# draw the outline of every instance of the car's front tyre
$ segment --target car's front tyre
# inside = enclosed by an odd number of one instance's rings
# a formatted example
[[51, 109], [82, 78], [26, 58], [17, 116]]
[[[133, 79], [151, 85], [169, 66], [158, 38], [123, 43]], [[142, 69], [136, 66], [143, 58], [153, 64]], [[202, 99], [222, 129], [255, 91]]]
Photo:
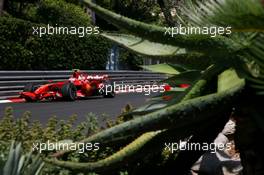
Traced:
[[71, 101], [72, 101], [76, 100], [77, 96], [77, 90], [74, 84], [72, 83], [67, 83], [63, 85], [61, 89], [62, 96], [64, 100]]

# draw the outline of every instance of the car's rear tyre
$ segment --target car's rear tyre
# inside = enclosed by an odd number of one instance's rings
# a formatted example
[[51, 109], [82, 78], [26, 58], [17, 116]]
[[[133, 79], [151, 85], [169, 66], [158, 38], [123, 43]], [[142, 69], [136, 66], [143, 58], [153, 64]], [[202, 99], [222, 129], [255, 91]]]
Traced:
[[[104, 83], [104, 90], [103, 97], [106, 98], [114, 98], [115, 97], [115, 93], [114, 86], [113, 82], [109, 80], [106, 80]], [[107, 92], [110, 90], [112, 92]]]
[[64, 84], [62, 87], [61, 91], [63, 99], [68, 101], [72, 101], [76, 100], [77, 94], [77, 90], [74, 84], [72, 83], [66, 83], [68, 84]]

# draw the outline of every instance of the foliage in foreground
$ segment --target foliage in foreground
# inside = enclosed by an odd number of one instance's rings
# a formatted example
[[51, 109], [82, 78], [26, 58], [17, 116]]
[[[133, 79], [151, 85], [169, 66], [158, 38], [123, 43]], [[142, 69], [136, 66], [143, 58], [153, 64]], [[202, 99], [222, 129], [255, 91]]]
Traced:
[[[25, 112], [19, 119], [13, 115], [13, 108], [9, 107], [6, 108], [3, 116], [1, 116], [0, 123], [0, 172], [2, 171], [9, 172], [5, 174], [11, 175], [13, 173], [17, 173], [20, 175], [31, 173], [50, 174], [71, 174], [71, 172], [67, 170], [45, 164], [45, 167], [42, 161], [38, 150], [33, 150], [35, 143], [48, 143], [46, 142], [54, 143], [59, 142], [68, 143], [77, 141], [102, 130], [123, 122], [128, 119], [121, 117], [114, 121], [108, 120], [109, 116], [105, 114], [98, 116], [92, 113], [87, 114], [86, 118], [83, 122], [76, 124], [77, 116], [75, 115], [69, 117], [68, 120], [58, 120], [56, 116], [50, 117], [46, 125], [42, 125], [38, 120], [34, 120], [30, 112]], [[100, 152], [91, 152], [83, 154], [75, 153], [68, 158], [73, 161], [87, 160], [87, 159], [95, 161], [105, 157], [113, 153], [116, 148], [105, 147], [105, 149]], [[130, 111], [133, 106], [127, 104], [120, 114]], [[44, 151], [42, 156], [53, 154], [55, 150], [53, 151]], [[99, 117], [102, 121], [100, 125], [98, 119]], [[17, 169], [13, 166], [17, 164]], [[101, 124], [105, 122], [105, 126]], [[16, 143], [12, 141], [16, 139]]]
[[[139, 22], [116, 14], [97, 5], [88, 0], [84, 0], [84, 4], [93, 10], [100, 16], [120, 28], [127, 30], [129, 34], [120, 34], [106, 33], [102, 35], [135, 52], [155, 58], [163, 58], [178, 65], [171, 65], [176, 71], [169, 81], [184, 81], [189, 80], [191, 86], [183, 92], [170, 92], [164, 95], [171, 97], [165, 102], [163, 97], [157, 97], [150, 103], [128, 114], [135, 117], [131, 120], [95, 134], [82, 140], [82, 142], [88, 142], [97, 141], [103, 144], [110, 143], [117, 140], [121, 142], [129, 137], [133, 137], [128, 145], [104, 159], [94, 162], [73, 162], [60, 159], [44, 159], [48, 163], [76, 171], [104, 173], [114, 169], [120, 169], [128, 164], [133, 167], [138, 164], [140, 158], [149, 156], [153, 158], [160, 153], [165, 142], [174, 142], [193, 136], [188, 141], [197, 143], [211, 143], [223, 127], [233, 109], [235, 108], [235, 114], [239, 116], [238, 121], [236, 144], [240, 151], [245, 174], [263, 174], [263, 145], [257, 142], [263, 131], [264, 122], [260, 102], [263, 101], [264, 87], [264, 49], [263, 45], [264, 39], [263, 28], [264, 8], [263, 2], [259, 0], [246, 0], [242, 1], [232, 0], [220, 0], [195, 3], [190, 2], [184, 5], [184, 18], [178, 17], [177, 20], [184, 21], [184, 26], [231, 26], [233, 30], [232, 35], [224, 35], [213, 37], [209, 35], [173, 35], [175, 36], [165, 35], [166, 29], [162, 27]], [[156, 171], [157, 174], [188, 174], [193, 163], [202, 155], [204, 151], [193, 152], [181, 151], [171, 156], [160, 171]], [[67, 153], [60, 152], [56, 154], [57, 158]]]
[[23, 155], [22, 150], [21, 143], [20, 143], [17, 145], [15, 145], [15, 142], [12, 142], [8, 156], [8, 158], [2, 170], [0, 170], [0, 173], [6, 175], [36, 175], [40, 174], [42, 167], [43, 169], [44, 164], [39, 155], [37, 156], [33, 155], [32, 152], [28, 153], [25, 155]]

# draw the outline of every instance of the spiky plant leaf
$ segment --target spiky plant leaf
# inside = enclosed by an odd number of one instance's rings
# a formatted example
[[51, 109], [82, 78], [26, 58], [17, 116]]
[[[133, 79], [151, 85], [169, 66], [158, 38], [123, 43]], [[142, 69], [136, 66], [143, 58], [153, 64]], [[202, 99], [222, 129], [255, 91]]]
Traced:
[[218, 92], [222, 92], [236, 86], [242, 82], [246, 81], [245, 80], [241, 78], [239, 78], [235, 70], [233, 69], [229, 69], [225, 71], [218, 76], [218, 86], [217, 90]]
[[13, 141], [10, 147], [10, 151], [5, 165], [3, 169], [3, 174], [6, 175], [38, 175], [44, 165], [44, 164], [39, 155], [37, 156], [32, 155], [32, 153], [29, 153], [25, 155], [22, 155], [22, 150], [21, 143], [20, 143], [17, 145], [16, 146], [14, 141]]
[[178, 53], [176, 55], [164, 57], [159, 57], [151, 56], [153, 57], [149, 57], [154, 60], [159, 60], [179, 65], [190, 70], [204, 70], [213, 64], [216, 64], [218, 59], [214, 59], [208, 55], [196, 52], [188, 52], [184, 54]]
[[[164, 148], [163, 143], [167, 143], [172, 141], [177, 142], [181, 139], [185, 138], [195, 133], [199, 132], [211, 125], [207, 122], [202, 122], [204, 123], [200, 123], [198, 127], [191, 127], [188, 130], [180, 128], [170, 130], [166, 130], [150, 132], [145, 133], [140, 136], [126, 146], [121, 149], [115, 153], [104, 159], [100, 160], [96, 162], [84, 162], [80, 163], [64, 161], [61, 161], [57, 159], [45, 159], [46, 162], [62, 167], [76, 171], [90, 171], [99, 173], [101, 172], [105, 172], [109, 171], [113, 169], [119, 168], [129, 163], [133, 163], [134, 160], [138, 160], [142, 158], [146, 155], [151, 154], [153, 155], [153, 152], [159, 151]], [[215, 117], [208, 118], [208, 121], [212, 121], [214, 122], [223, 116], [219, 114], [216, 119]]]
[[[206, 85], [210, 82], [212, 78], [222, 71], [222, 69], [223, 68], [212, 65], [206, 70], [200, 73], [200, 76], [197, 77], [197, 79], [193, 79], [193, 82], [190, 83], [191, 86], [189, 88], [182, 92], [176, 92], [172, 91], [166, 92], [156, 97], [148, 103], [124, 115], [132, 116], [133, 115], [142, 115], [147, 114], [156, 110], [170, 106], [180, 102], [183, 100], [187, 100], [196, 97], [201, 96], [204, 92]], [[177, 75], [182, 75], [181, 79], [187, 79], [189, 78], [185, 71]]]
[[[101, 35], [107, 38], [136, 53], [150, 57], [155, 60], [156, 59], [158, 59], [164, 61], [181, 65], [184, 67], [191, 69], [204, 69], [215, 62], [214, 60], [207, 55], [195, 52], [191, 53], [186, 53], [186, 50], [181, 48], [170, 45], [163, 44], [149, 41], [133, 35], [124, 34], [110, 33], [102, 33]], [[199, 64], [196, 63], [198, 62]]]
[[175, 75], [163, 81], [164, 82], [165, 82], [172, 86], [177, 86], [181, 84], [191, 84], [195, 82], [195, 80], [197, 80], [200, 76], [201, 78], [201, 71], [195, 70], [189, 70], [187, 71], [179, 73], [181, 74]]
[[161, 132], [162, 131], [155, 131], [153, 132], [149, 132], [142, 135], [136, 139], [134, 141], [124, 148], [110, 156], [104, 159], [100, 160], [96, 162], [83, 163], [79, 163], [66, 161], [61, 161], [54, 159], [46, 159], [44, 160], [48, 163], [54, 164], [61, 167], [67, 168], [73, 170], [79, 170], [97, 172], [103, 172], [110, 169], [121, 165], [126, 159], [130, 157], [137, 152], [149, 141], [154, 138], [157, 134]]
[[[187, 48], [195, 51], [202, 52], [213, 55], [218, 57], [227, 55], [236, 51], [240, 49], [240, 45], [237, 44], [231, 40], [226, 37], [219, 36], [213, 37], [209, 35], [184, 35], [178, 34], [173, 36], [164, 34], [167, 33], [167, 29], [163, 27], [148, 24], [141, 22], [122, 16], [103, 8], [98, 5], [94, 4], [91, 0], [84, 0], [83, 3], [96, 12], [96, 14], [120, 28], [127, 30], [131, 33], [138, 36], [153, 42], [176, 46], [182, 48]], [[212, 46], [215, 47], [214, 52], [210, 49]]]
[[181, 49], [177, 47], [169, 45], [167, 45], [159, 43], [151, 42], [147, 40], [143, 39], [139, 37], [136, 37], [132, 35], [125, 34], [109, 33], [102, 33], [101, 35], [119, 44], [124, 47], [133, 51], [140, 54], [148, 56], [162, 57], [173, 56], [177, 54], [183, 54], [185, 53], [185, 49]]
[[167, 74], [171, 74], [173, 75], [178, 74], [182, 71], [184, 70], [180, 67], [179, 66], [177, 71], [174, 66], [173, 68], [171, 65], [165, 64], [156, 64], [154, 65], [147, 65], [141, 66], [142, 68], [155, 72], [163, 73]]

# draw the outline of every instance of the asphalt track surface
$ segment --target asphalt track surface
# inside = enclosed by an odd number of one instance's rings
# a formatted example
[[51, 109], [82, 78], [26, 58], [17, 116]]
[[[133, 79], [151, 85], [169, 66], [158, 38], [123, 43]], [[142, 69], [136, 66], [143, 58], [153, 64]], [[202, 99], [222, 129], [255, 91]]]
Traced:
[[69, 116], [76, 114], [78, 116], [76, 124], [85, 120], [88, 113], [90, 112], [95, 113], [98, 117], [98, 122], [102, 125], [104, 121], [104, 117], [101, 115], [105, 113], [108, 115], [107, 119], [114, 119], [120, 114], [121, 110], [126, 104], [130, 104], [134, 107], [138, 107], [145, 103], [150, 97], [143, 94], [135, 93], [127, 93], [125, 94], [117, 94], [115, 98], [110, 98], [92, 97], [87, 99], [77, 100], [73, 102], [58, 101], [54, 102], [46, 102], [24, 103], [10, 103], [0, 104], [0, 119], [3, 116], [5, 108], [11, 106], [14, 110], [14, 117], [17, 118], [22, 116], [24, 112], [29, 111], [32, 113], [31, 120], [39, 120], [42, 124], [46, 124], [49, 118], [55, 115], [59, 120], [61, 119], [65, 120], [69, 118]]

